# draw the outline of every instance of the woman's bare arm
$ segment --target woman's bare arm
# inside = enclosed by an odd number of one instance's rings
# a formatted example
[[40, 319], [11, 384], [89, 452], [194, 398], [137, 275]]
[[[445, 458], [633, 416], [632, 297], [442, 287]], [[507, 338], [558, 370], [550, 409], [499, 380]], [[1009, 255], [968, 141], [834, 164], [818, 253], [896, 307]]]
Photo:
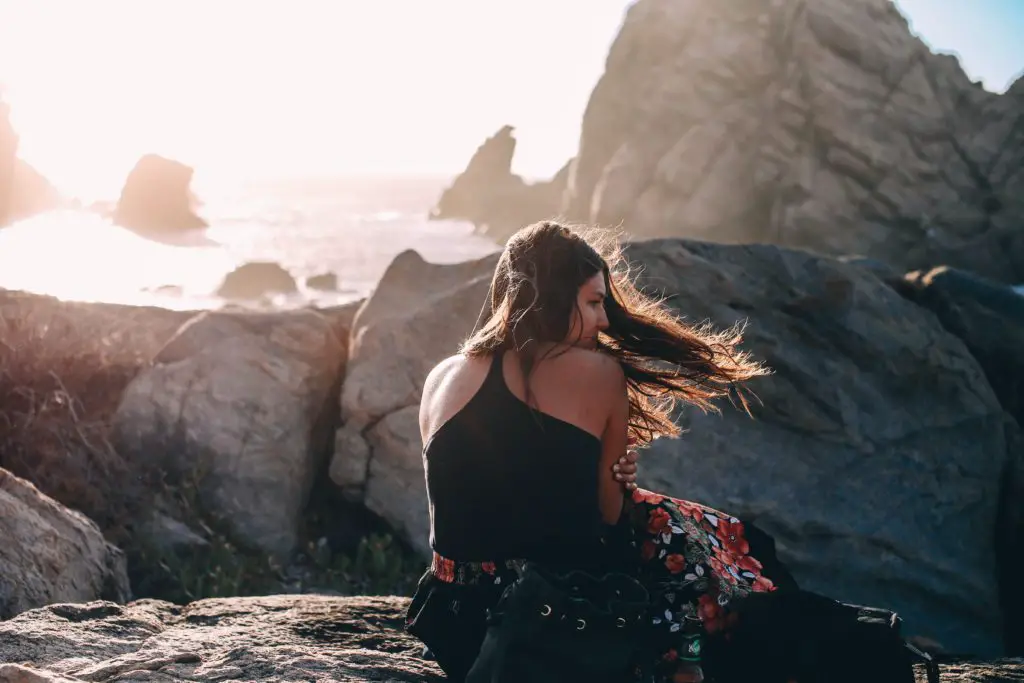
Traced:
[[616, 477], [614, 466], [628, 449], [627, 434], [629, 407], [625, 375], [617, 362], [609, 358], [607, 363], [602, 363], [601, 381], [602, 387], [601, 395], [606, 406], [607, 416], [602, 437], [602, 451], [599, 468], [599, 502], [602, 519], [609, 524], [615, 524], [620, 518], [624, 500], [624, 486]]

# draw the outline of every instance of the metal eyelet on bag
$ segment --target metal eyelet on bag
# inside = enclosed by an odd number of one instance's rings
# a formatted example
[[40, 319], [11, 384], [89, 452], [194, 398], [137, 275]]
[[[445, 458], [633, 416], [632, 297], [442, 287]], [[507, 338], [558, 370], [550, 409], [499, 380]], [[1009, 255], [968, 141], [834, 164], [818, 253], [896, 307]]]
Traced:
[[578, 625], [576, 629], [576, 630], [581, 631], [586, 627], [586, 622], [584, 619], [580, 618], [575, 621]]
[[539, 613], [543, 616], [548, 616], [552, 613], [552, 609], [550, 605], [544, 604], [541, 609]]
[[626, 621], [624, 618], [620, 617], [616, 619], [616, 624], [617, 628], [624, 628], [626, 625]]

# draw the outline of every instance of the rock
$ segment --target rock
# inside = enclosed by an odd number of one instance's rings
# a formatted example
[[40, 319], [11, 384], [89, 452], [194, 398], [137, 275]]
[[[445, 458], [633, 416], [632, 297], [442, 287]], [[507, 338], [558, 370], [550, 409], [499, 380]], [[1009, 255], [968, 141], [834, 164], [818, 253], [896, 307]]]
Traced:
[[297, 543], [300, 521], [316, 472], [325, 465], [337, 419], [337, 394], [344, 366], [344, 348], [326, 318], [311, 310], [267, 314], [210, 312], [199, 315], [184, 325], [127, 387], [113, 420], [114, 446], [129, 459], [151, 461], [181, 481], [195, 486], [202, 509], [226, 529], [238, 543], [279, 556], [289, 555]]
[[347, 350], [350, 336], [353, 326], [355, 318], [365, 299], [359, 299], [354, 301], [317, 310], [328, 319], [337, 337], [345, 346], [347, 356]]
[[[446, 679], [436, 664], [421, 657], [422, 644], [404, 632], [403, 623], [409, 600], [397, 597], [377, 598], [280, 595], [275, 596], [201, 600], [182, 607], [159, 601], [138, 601], [123, 607], [109, 603], [61, 604], [31, 611], [0, 625], [0, 662], [15, 662], [19, 664], [0, 664], [0, 683], [65, 683], [69, 681], [146, 681], [303, 680], [359, 682], [386, 681], [393, 683], [443, 683]], [[940, 664], [942, 683], [989, 683], [1024, 680], [1024, 660], [1000, 659], [987, 661], [958, 661]], [[925, 680], [924, 667], [916, 666], [916, 680]]]
[[194, 212], [195, 201], [190, 189], [194, 170], [185, 164], [153, 154], [147, 154], [140, 158], [128, 176], [115, 209], [113, 219], [116, 224], [141, 233], [157, 233], [176, 232], [206, 228], [208, 223]]
[[408, 249], [398, 254], [388, 266], [370, 297], [361, 305], [352, 322], [352, 337], [357, 339], [364, 329], [388, 317], [402, 318], [422, 308], [423, 299], [430, 300], [463, 286], [473, 279], [492, 276], [499, 253], [495, 253], [478, 259], [454, 264], [436, 264], [427, 262], [414, 250]]
[[178, 552], [190, 553], [207, 548], [210, 544], [207, 538], [177, 519], [159, 510], [155, 510], [143, 523], [139, 531], [150, 543], [152, 548], [162, 554], [170, 554]]
[[[913, 34], [892, 0], [716, 3], [694, 0], [639, 0], [631, 5], [584, 113], [579, 146], [557, 212], [569, 220], [623, 228], [636, 237], [678, 236], [732, 243], [767, 242], [835, 255], [856, 253], [891, 264], [901, 272], [946, 263], [1006, 283], [1024, 282], [1024, 128], [1018, 123], [1024, 108], [1024, 79], [1002, 95], [989, 93], [967, 78], [954, 57], [934, 54]], [[470, 219], [479, 224], [506, 214], [480, 205]], [[482, 185], [474, 183], [468, 201], [483, 201]], [[506, 142], [491, 163], [504, 163], [510, 146]]]
[[65, 677], [50, 671], [40, 670], [17, 664], [0, 664], [0, 683], [74, 683], [75, 679]]
[[342, 428], [337, 432], [330, 474], [332, 480], [350, 500], [362, 501], [370, 511], [382, 517], [418, 548], [424, 549], [426, 536], [425, 499], [416, 412], [424, 379], [432, 366], [455, 351], [460, 341], [471, 332], [489, 286], [497, 255], [465, 263], [447, 266], [427, 263], [416, 252], [406, 251], [395, 258], [373, 293], [360, 308], [354, 322], [345, 381], [341, 395]]
[[[890, 606], [904, 615], [910, 634], [930, 637], [952, 650], [992, 654], [1000, 650], [1000, 598], [996, 585], [996, 532], [1004, 470], [1013, 461], [1003, 410], [981, 367], [959, 339], [945, 331], [933, 315], [900, 296], [869, 270], [858, 265], [770, 245], [732, 246], [680, 240], [655, 240], [630, 244], [628, 253], [646, 288], [665, 296], [689, 319], [725, 326], [749, 318], [745, 346], [777, 372], [753, 385], [764, 404], [754, 406], [756, 420], [728, 407], [720, 417], [682, 412], [680, 421], [689, 431], [683, 439], [657, 441], [643, 461], [641, 484], [754, 519], [777, 538], [780, 552], [803, 586], [847, 601]], [[464, 273], [464, 284], [426, 293], [416, 307], [394, 305], [403, 291], [427, 280], [410, 267], [389, 269], [357, 317], [354, 345], [341, 401], [346, 444], [362, 437], [366, 450], [355, 449], [360, 466], [332, 468], [350, 478], [340, 483], [426, 553], [427, 516], [415, 412], [424, 378], [435, 362], [450, 354], [473, 327], [491, 275]], [[493, 268], [494, 260], [477, 264], [478, 272]]]
[[431, 219], [454, 219], [472, 222], [480, 231], [502, 243], [520, 228], [535, 221], [551, 218], [557, 214], [569, 174], [568, 163], [550, 181], [529, 183], [510, 171], [516, 143], [513, 127], [506, 125], [482, 144], [474, 154], [466, 168], [442, 194], [430, 215]]
[[8, 105], [0, 99], [0, 227], [40, 212], [55, 208], [59, 203], [59, 197], [55, 188], [40, 174], [17, 156], [19, 139], [10, 121]]
[[306, 286], [311, 289], [326, 291], [337, 291], [338, 283], [337, 275], [332, 272], [327, 272], [306, 278]]
[[187, 681], [260, 680], [386, 681], [417, 683], [442, 683], [445, 679], [437, 665], [420, 657], [421, 644], [403, 631], [403, 618], [409, 602], [403, 598], [351, 598], [283, 595], [279, 596], [201, 600], [182, 607], [167, 602], [142, 600], [123, 607], [111, 603], [59, 604], [28, 612], [0, 625], [0, 662], [18, 662], [0, 665], [0, 683], [64, 683], [68, 681]]
[[297, 286], [295, 280], [290, 273], [278, 264], [273, 262], [248, 262], [236, 268], [225, 276], [224, 280], [217, 291], [217, 295], [229, 299], [257, 299], [270, 294], [289, 294], [297, 291]]
[[[927, 271], [915, 271], [892, 283], [903, 296], [934, 313], [944, 328], [962, 341], [984, 370], [989, 382], [1014, 425], [1008, 428], [1016, 431], [1018, 425], [1024, 425], [1024, 358], [1021, 353], [1024, 343], [1024, 298], [1010, 287], [986, 280], [971, 273], [943, 266]], [[1002, 542], [1000, 565], [1005, 603], [1009, 612], [1015, 614], [1024, 609], [1024, 593], [1017, 579], [1017, 570], [1024, 562], [1024, 442], [1018, 442], [1013, 450], [1017, 459], [1008, 465], [1001, 501], [1000, 532], [996, 535]], [[1007, 638], [1013, 652], [1024, 652], [1024, 627], [1014, 619], [1007, 619]]]
[[4, 102], [0, 100], [0, 226], [8, 223], [10, 219], [10, 213], [9, 198], [12, 193], [14, 171], [17, 160], [17, 154], [19, 139], [10, 121], [9, 114], [9, 106]]
[[985, 279], [974, 274], [946, 266], [940, 266], [927, 271], [915, 271], [907, 274], [899, 291], [909, 299], [935, 313], [944, 328], [962, 340], [981, 365], [1003, 406], [1019, 423], [1024, 424], [1024, 359], [1020, 351], [1024, 346], [1024, 298], [1010, 287]]
[[909, 633], [929, 637], [955, 652], [997, 653], [1002, 630], [995, 555], [1004, 539], [995, 539], [1004, 469], [1015, 459], [1005, 428], [1003, 409], [978, 364], [959, 339], [947, 333], [931, 314], [905, 300], [871, 273], [830, 259], [765, 245], [740, 247], [660, 240], [631, 246], [630, 255], [644, 265], [642, 284], [670, 298], [677, 309], [692, 320], [710, 319], [721, 325], [749, 318], [744, 344], [777, 373], [752, 385], [762, 403], [755, 406], [755, 420], [728, 408], [720, 418], [683, 410], [679, 424], [689, 431], [683, 439], [656, 442], [646, 458], [643, 486], [671, 492], [755, 520], [776, 538], [780, 552], [802, 586], [852, 602], [893, 606], [905, 619]]
[[[99, 599], [123, 602], [131, 597], [123, 553], [106, 542], [99, 528], [81, 513], [67, 508], [43, 494], [29, 482], [0, 468], [0, 570], [0, 619], [7, 619], [25, 611], [56, 602], [82, 602]], [[0, 661], [12, 661], [1, 657]]]

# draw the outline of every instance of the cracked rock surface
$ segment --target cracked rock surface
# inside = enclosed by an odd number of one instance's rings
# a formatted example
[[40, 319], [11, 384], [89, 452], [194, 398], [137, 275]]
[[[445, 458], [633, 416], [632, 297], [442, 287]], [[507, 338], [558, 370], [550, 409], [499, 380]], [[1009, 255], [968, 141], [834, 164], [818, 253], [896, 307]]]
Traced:
[[0, 625], [0, 664], [0, 683], [35, 683], [75, 681], [176, 681], [268, 680], [279, 681], [383, 681], [427, 683], [445, 680], [434, 663], [419, 658], [421, 645], [402, 630], [406, 598], [342, 598], [307, 595], [202, 600], [183, 607], [160, 601], [139, 601], [123, 606], [112, 603], [57, 604], [24, 613]]
[[[420, 658], [421, 645], [401, 629], [407, 598], [349, 598], [303, 595], [202, 600], [183, 607], [160, 601], [139, 601], [123, 607], [109, 602], [55, 605], [26, 612], [14, 619], [0, 623], [0, 683], [27, 683], [203, 681], [386, 681], [394, 683], [442, 683], [446, 679], [434, 663]], [[943, 664], [940, 676], [943, 683], [984, 683], [1024, 681], [1024, 660], [1005, 659], [979, 662]], [[924, 671], [917, 670], [917, 680], [925, 681]]]

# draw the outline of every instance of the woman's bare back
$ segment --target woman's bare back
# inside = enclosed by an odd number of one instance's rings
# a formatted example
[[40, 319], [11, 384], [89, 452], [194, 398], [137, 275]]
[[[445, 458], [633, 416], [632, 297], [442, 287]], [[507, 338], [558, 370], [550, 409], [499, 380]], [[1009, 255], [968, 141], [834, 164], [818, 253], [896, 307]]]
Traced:
[[[503, 378], [506, 386], [517, 399], [546, 414], [573, 425], [601, 440], [610, 410], [608, 392], [600, 391], [610, 361], [614, 360], [595, 351], [571, 347], [556, 357], [544, 359], [535, 367], [530, 378], [529, 393], [515, 352], [506, 353], [503, 362]], [[428, 376], [424, 387], [420, 418], [421, 432], [425, 443], [436, 430], [464, 408], [482, 386], [490, 368], [491, 358], [471, 358], [458, 354], [440, 362]]]
[[[621, 509], [622, 487], [616, 479], [611, 466], [626, 452], [626, 428], [628, 409], [623, 371], [614, 358], [600, 352], [571, 346], [554, 356], [539, 361], [530, 375], [529, 392], [515, 352], [506, 353], [503, 359], [503, 378], [506, 386], [517, 399], [550, 416], [567, 423], [594, 437], [602, 446], [599, 481], [602, 515], [609, 523], [616, 520]], [[473, 358], [457, 355], [444, 360], [432, 370], [425, 383], [419, 418], [423, 443], [428, 444], [433, 434], [462, 410], [483, 386], [491, 364], [492, 358]]]

